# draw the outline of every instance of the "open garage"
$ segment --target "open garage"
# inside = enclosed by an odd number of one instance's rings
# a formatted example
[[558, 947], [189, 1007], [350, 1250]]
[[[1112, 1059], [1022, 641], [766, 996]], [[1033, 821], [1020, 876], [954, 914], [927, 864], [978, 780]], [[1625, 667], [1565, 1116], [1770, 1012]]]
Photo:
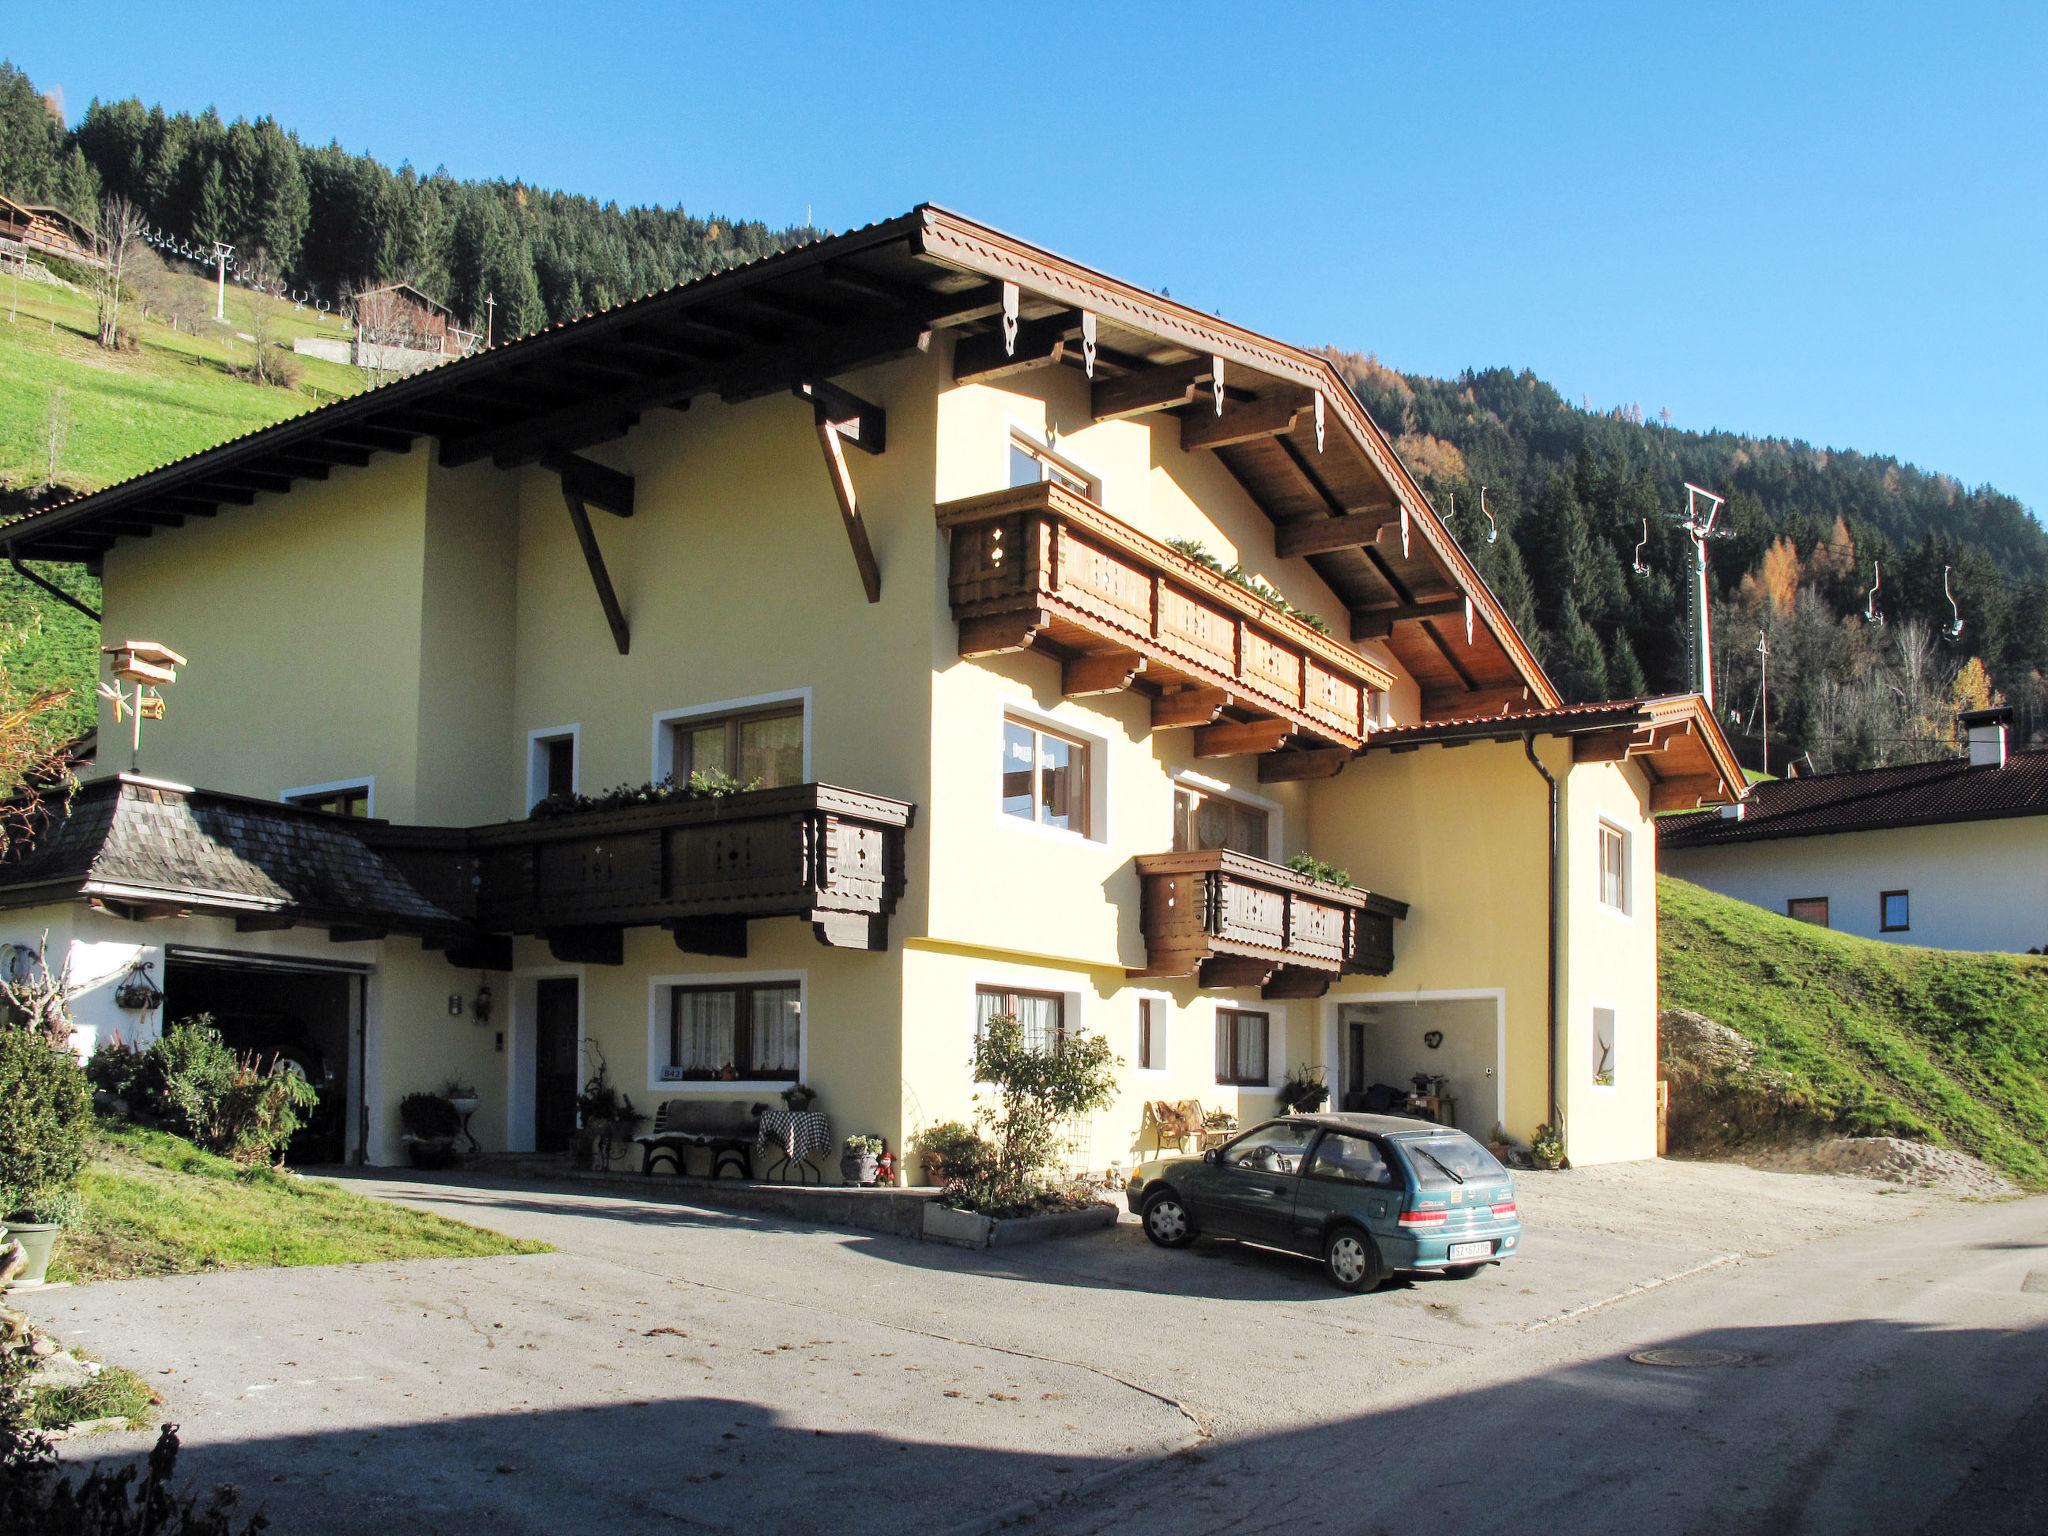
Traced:
[[1341, 1109], [1397, 1112], [1420, 1108], [1482, 1140], [1505, 1118], [1504, 1033], [1502, 1002], [1496, 994], [1342, 1003], [1338, 1017], [1338, 1096]]

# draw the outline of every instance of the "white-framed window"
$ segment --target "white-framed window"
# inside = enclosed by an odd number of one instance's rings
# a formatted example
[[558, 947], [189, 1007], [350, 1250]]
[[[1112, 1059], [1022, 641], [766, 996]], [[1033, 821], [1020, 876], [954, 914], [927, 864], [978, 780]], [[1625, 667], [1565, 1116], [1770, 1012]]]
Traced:
[[1595, 1086], [1612, 1087], [1616, 1081], [1616, 1037], [1617, 1015], [1615, 1008], [1595, 1006], [1591, 1012], [1590, 1061], [1591, 1079]]
[[1012, 487], [1048, 482], [1060, 484], [1072, 491], [1091, 500], [1100, 502], [1100, 483], [1098, 478], [1057, 452], [1049, 444], [1014, 426], [1010, 433], [1007, 464], [1008, 484]]
[[1629, 833], [1603, 820], [1598, 826], [1599, 894], [1602, 905], [1625, 915], [1631, 911], [1630, 864], [1631, 840]]
[[1021, 1027], [1026, 1046], [1039, 1050], [1056, 1049], [1067, 1036], [1066, 995], [1061, 992], [997, 984], [979, 984], [976, 988], [976, 1039], [989, 1019], [1003, 1015], [1016, 1019]]
[[374, 815], [374, 777], [338, 781], [284, 790], [280, 797], [282, 801], [305, 809], [351, 817], [368, 818]]
[[701, 1085], [726, 1089], [773, 1086], [802, 1080], [806, 1059], [806, 978], [800, 971], [741, 975], [663, 976], [650, 981], [650, 1088], [661, 1092]]
[[527, 807], [529, 811], [542, 800], [575, 794], [580, 789], [580, 726], [570, 725], [533, 731], [529, 735], [527, 786]]
[[1004, 817], [1084, 837], [1097, 836], [1093, 806], [1095, 742], [1012, 711], [1005, 713], [1002, 723], [1000, 809]]
[[1174, 788], [1173, 852], [1227, 849], [1261, 859], [1271, 859], [1278, 811], [1269, 803], [1259, 802], [1183, 776]]
[[686, 783], [692, 773], [718, 771], [765, 789], [806, 782], [811, 777], [810, 689], [802, 689], [721, 701], [660, 712], [654, 716], [653, 779]]
[[1270, 1085], [1271, 1017], [1265, 1012], [1219, 1007], [1216, 1011], [1215, 1042], [1216, 1081], [1220, 1085], [1262, 1087]]
[[1168, 1067], [1172, 1001], [1166, 994], [1140, 993], [1135, 1000], [1135, 1029], [1130, 1059], [1135, 1070], [1140, 1072], [1163, 1073]]

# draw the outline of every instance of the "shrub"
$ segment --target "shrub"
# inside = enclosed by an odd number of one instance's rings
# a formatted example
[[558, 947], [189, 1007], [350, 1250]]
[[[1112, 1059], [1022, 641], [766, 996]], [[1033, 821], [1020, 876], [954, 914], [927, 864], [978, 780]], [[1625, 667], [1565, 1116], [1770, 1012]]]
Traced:
[[1114, 1099], [1118, 1061], [1102, 1036], [1072, 1035], [1046, 1050], [1029, 1044], [1017, 1019], [998, 1014], [984, 1023], [971, 1062], [975, 1080], [993, 1087], [997, 1103], [978, 1108], [976, 1119], [989, 1154], [949, 1185], [969, 1207], [990, 1215], [1031, 1208], [1046, 1196], [1059, 1166], [1063, 1131], [1068, 1121], [1106, 1107]]
[[911, 1139], [911, 1148], [920, 1158], [925, 1176], [932, 1182], [940, 1184], [967, 1177], [993, 1150], [971, 1129], [957, 1120], [927, 1126]]
[[15, 1215], [40, 1220], [45, 1209], [61, 1220], [63, 1200], [88, 1159], [93, 1120], [90, 1083], [75, 1057], [67, 1050], [51, 1046], [41, 1035], [22, 1028], [0, 1028], [0, 1217]]
[[150, 1063], [147, 1051], [127, 1044], [116, 1035], [100, 1043], [86, 1063], [85, 1069], [89, 1081], [96, 1090], [126, 1102], [132, 1111], [140, 1107]]
[[0, 1448], [0, 1529], [35, 1533], [39, 1536], [245, 1536], [268, 1527], [260, 1513], [240, 1521], [236, 1489], [224, 1484], [213, 1489], [202, 1505], [197, 1494], [177, 1494], [171, 1487], [180, 1448], [176, 1425], [165, 1425], [144, 1467], [96, 1468], [77, 1481], [61, 1476], [50, 1441], [32, 1429]]
[[1349, 889], [1355, 884], [1348, 871], [1302, 850], [1290, 856], [1285, 860], [1285, 867], [1307, 878]]
[[309, 1118], [319, 1099], [316, 1091], [302, 1078], [287, 1072], [261, 1070], [252, 1059], [238, 1060], [224, 1092], [216, 1102], [201, 1145], [246, 1169], [280, 1163], [288, 1143]]
[[206, 1131], [235, 1074], [236, 1060], [207, 1013], [172, 1024], [149, 1050], [150, 1064], [142, 1079], [142, 1095], [150, 1114], [163, 1120], [169, 1128], [206, 1145]]

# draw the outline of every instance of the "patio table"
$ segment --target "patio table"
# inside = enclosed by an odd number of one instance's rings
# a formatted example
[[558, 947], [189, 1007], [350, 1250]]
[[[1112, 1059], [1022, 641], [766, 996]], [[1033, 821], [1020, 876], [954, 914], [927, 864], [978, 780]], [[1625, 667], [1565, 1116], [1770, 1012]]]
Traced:
[[772, 1147], [782, 1152], [780, 1160], [765, 1170], [765, 1177], [788, 1181], [791, 1170], [795, 1170], [799, 1182], [822, 1181], [822, 1172], [810, 1160], [813, 1155], [833, 1144], [829, 1116], [815, 1110], [772, 1109], [763, 1112], [758, 1119], [757, 1146], [764, 1149]]

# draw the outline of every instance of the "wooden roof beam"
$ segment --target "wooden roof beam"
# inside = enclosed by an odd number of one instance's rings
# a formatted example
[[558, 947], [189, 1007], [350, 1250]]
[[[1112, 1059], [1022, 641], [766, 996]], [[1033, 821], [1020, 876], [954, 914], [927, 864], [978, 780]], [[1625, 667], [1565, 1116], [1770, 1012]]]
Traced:
[[1260, 758], [1257, 766], [1259, 783], [1283, 783], [1330, 778], [1341, 772], [1356, 755], [1348, 749], [1341, 747], [1285, 750], [1271, 753]]
[[879, 603], [881, 594], [881, 576], [867, 533], [842, 445], [842, 434], [836, 425], [825, 418], [821, 407], [816, 423], [816, 431], [828, 473], [867, 601], [871, 604]]
[[330, 439], [316, 439], [292, 445], [290, 452], [273, 455], [274, 460], [295, 462], [313, 462], [354, 467], [366, 467], [371, 457], [370, 450], [345, 445]]
[[585, 505], [568, 475], [563, 475], [561, 489], [570, 520], [618, 653], [622, 656], [629, 654], [630, 644], [629, 625], [611, 580]]
[[1315, 518], [1275, 527], [1275, 551], [1280, 558], [1294, 558], [1374, 545], [1389, 531], [1400, 527], [1399, 507], [1390, 505], [1331, 517]]
[[1236, 704], [1235, 697], [1222, 688], [1188, 687], [1153, 699], [1151, 729], [1156, 730], [1209, 726], [1219, 719], [1224, 709]]
[[831, 426], [843, 439], [871, 455], [879, 455], [886, 450], [886, 412], [883, 408], [821, 378], [793, 385], [793, 393], [813, 403], [816, 422]]
[[1193, 754], [1199, 759], [1276, 752], [1285, 746], [1298, 730], [1293, 723], [1284, 719], [1267, 718], [1246, 722], [1226, 722], [1195, 728]]
[[1220, 415], [1191, 414], [1182, 420], [1181, 441], [1182, 450], [1217, 449], [1293, 432], [1303, 415], [1314, 411], [1320, 417], [1320, 395], [1312, 391], [1291, 391], [1239, 405], [1228, 405]]
[[324, 437], [321, 441], [360, 450], [405, 452], [409, 450], [418, 434], [414, 432], [366, 423], [353, 422], [343, 428]]
[[1696, 810], [1710, 800], [1717, 799], [1725, 794], [1727, 788], [1718, 773], [1657, 780], [1651, 787], [1650, 810], [1654, 812]]
[[560, 477], [566, 492], [571, 490], [580, 501], [623, 518], [630, 518], [634, 511], [635, 482], [632, 476], [571, 452], [551, 450], [541, 455], [540, 465]]
[[1065, 697], [1086, 697], [1112, 694], [1129, 689], [1148, 664], [1147, 658], [1133, 651], [1116, 650], [1077, 656], [1064, 662], [1062, 668], [1062, 692]]
[[961, 339], [954, 355], [954, 379], [956, 383], [986, 382], [1062, 362], [1083, 332], [1083, 312], [1071, 309], [1019, 324], [1013, 343], [1007, 342], [1002, 328]]
[[1423, 716], [1425, 722], [1507, 715], [1512, 711], [1526, 707], [1531, 701], [1531, 690], [1525, 683], [1499, 687], [1471, 690], [1438, 691], [1427, 694], [1424, 699]]
[[1210, 360], [1199, 357], [1185, 362], [1162, 365], [1114, 379], [1097, 379], [1092, 388], [1092, 414], [1095, 421], [1118, 420], [1193, 404], [1211, 382]]
[[1461, 616], [1470, 601], [1461, 594], [1421, 600], [1392, 608], [1353, 611], [1351, 615], [1351, 634], [1353, 640], [1383, 639], [1391, 635], [1397, 625], [1431, 619]]

